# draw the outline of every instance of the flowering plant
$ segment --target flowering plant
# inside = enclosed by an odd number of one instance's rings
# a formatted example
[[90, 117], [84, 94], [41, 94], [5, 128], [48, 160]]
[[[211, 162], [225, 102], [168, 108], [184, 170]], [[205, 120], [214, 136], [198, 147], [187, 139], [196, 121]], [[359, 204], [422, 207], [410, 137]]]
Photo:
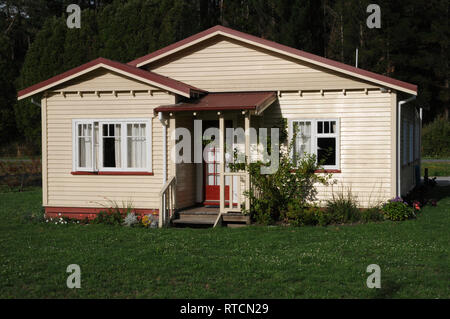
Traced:
[[151, 225], [152, 221], [150, 217], [148, 216], [150, 215], [146, 215], [144, 216], [143, 216], [141, 220], [142, 224], [146, 227], [149, 227]]
[[414, 209], [408, 206], [406, 202], [405, 202], [399, 197], [390, 200], [385, 204], [383, 205], [382, 210], [385, 219], [396, 221], [400, 221], [408, 219], [415, 217]]

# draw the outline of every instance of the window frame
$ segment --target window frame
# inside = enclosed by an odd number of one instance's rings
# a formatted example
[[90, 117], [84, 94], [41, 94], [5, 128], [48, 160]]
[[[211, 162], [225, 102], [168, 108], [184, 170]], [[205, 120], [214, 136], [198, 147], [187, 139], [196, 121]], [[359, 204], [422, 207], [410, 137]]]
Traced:
[[[118, 118], [114, 119], [74, 119], [72, 122], [72, 133], [73, 154], [72, 158], [73, 162], [73, 172], [107, 172], [111, 173], [118, 172], [125, 172], [136, 173], [140, 172], [147, 173], [152, 173], [152, 119], [146, 118]], [[139, 168], [127, 168], [127, 124], [146, 124], [146, 151], [147, 155], [145, 167]], [[121, 150], [121, 166], [116, 168], [108, 167], [103, 167], [103, 135], [102, 124], [120, 124], [121, 126], [120, 140]], [[79, 147], [78, 142], [78, 137], [77, 124], [83, 124], [87, 123], [92, 124], [92, 135], [93, 140], [92, 147], [92, 168], [82, 168], [78, 167], [78, 151]], [[95, 140], [95, 124], [98, 124], [98, 141]], [[95, 150], [96, 143], [98, 146], [98, 158], [96, 157]]]
[[[317, 140], [319, 137], [326, 138], [336, 138], [336, 153], [335, 157], [336, 165], [324, 165], [321, 167], [325, 170], [340, 170], [340, 118], [293, 118], [289, 120], [289, 126], [288, 128], [289, 144], [292, 140], [293, 136], [293, 126], [295, 122], [311, 122], [311, 149], [313, 150], [312, 154], [313, 154], [317, 157], [318, 150], [317, 147], [318, 143]], [[329, 122], [334, 120], [336, 123], [336, 133], [317, 133], [318, 122]], [[291, 150], [291, 159], [294, 156], [293, 151], [295, 150]]]
[[[94, 138], [95, 134], [94, 133], [94, 121], [85, 119], [83, 120], [74, 120], [72, 124], [72, 139], [73, 151], [72, 155], [73, 165], [73, 171], [77, 171], [88, 172], [96, 170], [95, 169], [94, 143], [95, 144]], [[79, 167], [79, 142], [78, 129], [78, 125], [83, 125], [86, 124], [92, 126], [91, 134], [92, 132], [91, 138], [92, 142], [91, 143], [91, 167]]]

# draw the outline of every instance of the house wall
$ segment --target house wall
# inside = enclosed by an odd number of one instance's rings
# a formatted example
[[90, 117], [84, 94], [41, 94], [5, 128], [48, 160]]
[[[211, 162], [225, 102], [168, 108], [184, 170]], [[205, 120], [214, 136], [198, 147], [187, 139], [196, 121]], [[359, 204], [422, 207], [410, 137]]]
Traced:
[[264, 112], [264, 126], [269, 127], [277, 126], [281, 116], [289, 120], [298, 119], [339, 119], [340, 125], [340, 173], [333, 173], [333, 179], [338, 183], [332, 186], [318, 186], [318, 199], [322, 201], [332, 197], [333, 192], [337, 194], [350, 189], [362, 206], [369, 206], [388, 199], [395, 196], [395, 141], [395, 131], [393, 126], [395, 114], [395, 93], [382, 93], [377, 89], [376, 91], [349, 91], [345, 95], [341, 92], [324, 92], [323, 96], [318, 92], [304, 93], [301, 98], [298, 93], [283, 93], [279, 100], [279, 105], [273, 105]]
[[416, 186], [416, 182], [420, 175], [420, 133], [420, 118], [418, 113], [412, 104], [405, 104], [402, 106], [401, 121], [401, 141], [400, 145], [401, 173], [401, 196], [406, 195], [410, 190]]
[[[134, 97], [129, 91], [118, 92], [116, 96], [107, 90], [115, 89], [154, 90], [158, 89], [108, 72], [108, 75], [92, 79], [86, 82], [81, 81], [55, 89], [59, 91], [105, 90], [98, 97], [95, 92], [85, 93], [81, 96], [76, 93], [68, 93], [64, 96], [60, 94], [52, 93], [42, 99], [43, 129], [43, 197], [43, 205], [49, 207], [101, 207], [108, 204], [106, 198], [119, 202], [131, 200], [135, 208], [146, 209], [159, 209], [159, 192], [163, 185], [162, 124], [153, 113], [153, 108], [160, 105], [174, 103], [175, 97], [167, 92], [155, 91], [150, 95], [148, 91], [136, 91]], [[117, 175], [72, 175], [72, 119], [114, 119], [116, 118], [124, 119], [131, 118], [142, 118], [151, 119], [152, 127], [152, 168], [153, 176]], [[172, 165], [169, 160], [169, 170]], [[169, 146], [170, 150], [170, 140], [168, 136]]]
[[[196, 188], [195, 186], [197, 182], [196, 179], [196, 167], [192, 159], [194, 150], [192, 142], [191, 145], [191, 163], [176, 163], [176, 176], [177, 180], [176, 187], [176, 204], [177, 208], [182, 208], [189, 207], [195, 205], [196, 201]], [[194, 135], [194, 124], [193, 122], [194, 118], [190, 115], [177, 115], [175, 119], [177, 129], [178, 128], [185, 128], [189, 130], [191, 137], [191, 142], [193, 141]], [[173, 140], [172, 143], [176, 143]]]
[[261, 120], [253, 116], [251, 126], [277, 127], [281, 118], [298, 119], [338, 118], [340, 122], [340, 173], [334, 173], [337, 184], [332, 187], [319, 187], [319, 199], [324, 200], [331, 197], [333, 193], [350, 188], [364, 207], [394, 197], [396, 192], [396, 151], [395, 147], [396, 93], [391, 91], [382, 94], [378, 86], [315, 66], [289, 58], [240, 42], [219, 36], [202, 44], [151, 64], [147, 67], [152, 71], [210, 91], [259, 91], [263, 90], [280, 91], [279, 104], [273, 105], [264, 112]]
[[233, 40], [218, 36], [201, 44], [149, 65], [147, 69], [209, 91], [250, 91], [273, 90], [293, 90], [363, 88], [375, 87], [374, 85], [355, 80], [332, 71], [327, 71], [311, 64], [306, 63]]

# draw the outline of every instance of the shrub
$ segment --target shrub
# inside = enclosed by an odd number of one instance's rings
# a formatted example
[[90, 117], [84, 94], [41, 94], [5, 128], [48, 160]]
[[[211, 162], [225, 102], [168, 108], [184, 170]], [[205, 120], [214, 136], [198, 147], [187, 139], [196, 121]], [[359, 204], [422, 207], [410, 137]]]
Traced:
[[123, 215], [120, 211], [114, 210], [111, 210], [107, 211], [100, 211], [97, 215], [92, 221], [93, 224], [99, 224], [116, 225], [120, 225], [123, 223], [123, 219], [124, 219]]
[[400, 221], [409, 219], [415, 217], [414, 209], [408, 206], [401, 198], [397, 197], [384, 204], [382, 210], [385, 218], [394, 221]]
[[429, 157], [446, 157], [444, 158], [450, 157], [450, 139], [448, 138], [450, 135], [450, 122], [442, 117], [441, 118], [437, 118], [432, 122], [424, 126], [422, 130], [422, 155]]
[[306, 207], [302, 206], [298, 206], [295, 202], [288, 204], [288, 210], [286, 214], [286, 219], [284, 220], [290, 224], [290, 225], [295, 226], [306, 226], [310, 225], [311, 226], [319, 224], [318, 218], [320, 209], [316, 206], [310, 206]]
[[[231, 164], [229, 165], [232, 170], [245, 169], [249, 173], [252, 186], [250, 190], [244, 193], [250, 199], [251, 207], [243, 212], [249, 214], [256, 222], [264, 224], [271, 224], [278, 221], [289, 219], [286, 215], [289, 209], [289, 205], [295, 205], [298, 207], [309, 207], [316, 198], [317, 191], [315, 185], [320, 184], [327, 185], [331, 177], [331, 174], [316, 174], [315, 171], [321, 168], [320, 163], [316, 163], [316, 159], [315, 155], [305, 153], [303, 157], [296, 156], [292, 158], [291, 153], [294, 144], [291, 142], [288, 147], [280, 150], [278, 169], [271, 174], [261, 174], [262, 167], [268, 165], [261, 162], [246, 164]], [[296, 133], [291, 141], [295, 141]]]
[[359, 214], [360, 214], [360, 220], [363, 222], [377, 221], [381, 221], [384, 219], [382, 210], [378, 207], [372, 207], [370, 208], [361, 210]]
[[41, 176], [41, 161], [38, 157], [36, 159], [20, 161], [0, 161], [0, 180], [2, 185], [6, 185], [9, 191], [17, 190], [19, 191], [23, 191], [24, 187], [29, 186], [36, 185], [40, 184]]
[[105, 198], [109, 205], [106, 205], [102, 203], [97, 203], [103, 206], [105, 210], [98, 213], [95, 219], [92, 220], [92, 223], [97, 224], [101, 223], [111, 225], [122, 225], [126, 216], [132, 213], [134, 214], [135, 210], [131, 201], [126, 202], [122, 201], [122, 207], [115, 201]]
[[139, 223], [138, 219], [134, 213], [128, 213], [124, 219], [123, 225], [129, 227], [130, 227]]
[[347, 192], [341, 191], [337, 193], [333, 192], [332, 199], [326, 201], [326, 214], [328, 214], [330, 223], [349, 223], [356, 222], [360, 220], [360, 211], [358, 208], [357, 202], [355, 198], [352, 194], [350, 189], [348, 189]]

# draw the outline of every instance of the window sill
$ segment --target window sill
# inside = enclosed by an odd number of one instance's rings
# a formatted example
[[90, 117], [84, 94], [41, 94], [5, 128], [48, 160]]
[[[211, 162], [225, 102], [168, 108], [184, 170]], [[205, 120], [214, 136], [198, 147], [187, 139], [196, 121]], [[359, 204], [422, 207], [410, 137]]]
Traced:
[[152, 176], [155, 174], [151, 172], [143, 172], [123, 171], [102, 171], [98, 172], [82, 171], [72, 171], [71, 174], [74, 175], [125, 175], [144, 176]]
[[[324, 169], [320, 170], [315, 170], [314, 173], [341, 173], [341, 170], [337, 169]], [[297, 170], [291, 170], [292, 173], [296, 171]]]
[[316, 170], [315, 173], [341, 173], [341, 170], [339, 169], [324, 169], [320, 170]]

